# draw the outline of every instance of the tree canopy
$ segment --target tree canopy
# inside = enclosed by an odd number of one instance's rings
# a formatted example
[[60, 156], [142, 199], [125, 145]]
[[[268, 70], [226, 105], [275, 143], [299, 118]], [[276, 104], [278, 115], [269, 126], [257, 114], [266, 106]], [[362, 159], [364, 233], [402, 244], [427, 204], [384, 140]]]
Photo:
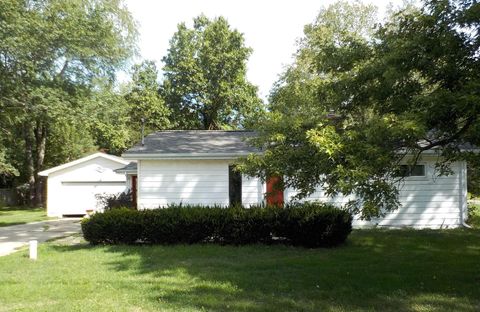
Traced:
[[125, 98], [130, 108], [130, 113], [132, 126], [136, 125], [140, 126], [143, 120], [148, 130], [159, 130], [171, 127], [170, 119], [170, 111], [166, 105], [164, 100], [159, 93], [160, 85], [157, 81], [158, 77], [158, 71], [154, 62], [150, 61], [145, 61], [140, 64], [134, 66], [132, 80], [128, 91]]
[[136, 29], [130, 15], [120, 0], [49, 0], [39, 1], [7, 0], [0, 3], [0, 104], [2, 128], [8, 128], [9, 136], [2, 137], [4, 145], [11, 146], [11, 165], [19, 169], [21, 175], [30, 185], [31, 202], [40, 203], [42, 190], [37, 174], [50, 160], [57, 165], [58, 159], [78, 149], [84, 151], [92, 148], [91, 138], [85, 126], [84, 104], [93, 91], [94, 81], [103, 78], [113, 80], [117, 70], [122, 67], [135, 50]]
[[166, 102], [172, 113], [173, 122], [177, 128], [186, 129], [209, 129], [236, 128], [248, 126], [249, 120], [261, 113], [263, 109], [261, 100], [256, 96], [257, 88], [246, 80], [246, 62], [252, 50], [245, 46], [243, 35], [236, 30], [232, 30], [226, 19], [221, 17], [210, 20], [202, 15], [194, 19], [193, 28], [187, 27], [185, 23], [179, 24], [177, 32], [172, 37], [168, 54], [163, 58], [164, 64], [164, 79], [162, 90]]
[[404, 178], [399, 174], [401, 163], [413, 164], [429, 150], [439, 156], [436, 167], [438, 174], [449, 174], [448, 164], [465, 157], [467, 153], [462, 149], [467, 143], [479, 145], [480, 84], [479, 37], [480, 7], [478, 3], [465, 0], [425, 0], [421, 8], [407, 7], [392, 14], [382, 25], [375, 25], [375, 8], [358, 3], [339, 2], [322, 10], [314, 23], [305, 27], [305, 36], [300, 44], [295, 63], [285, 72], [271, 93], [271, 112], [259, 128], [260, 138], [253, 142], [265, 149], [264, 156], [252, 156], [241, 166], [244, 171], [253, 175], [273, 174], [283, 176], [284, 185], [300, 189], [299, 197], [306, 197], [319, 185], [323, 185], [328, 195], [356, 195], [346, 206], [354, 212], [359, 212], [364, 219], [379, 216], [398, 207], [398, 181]]

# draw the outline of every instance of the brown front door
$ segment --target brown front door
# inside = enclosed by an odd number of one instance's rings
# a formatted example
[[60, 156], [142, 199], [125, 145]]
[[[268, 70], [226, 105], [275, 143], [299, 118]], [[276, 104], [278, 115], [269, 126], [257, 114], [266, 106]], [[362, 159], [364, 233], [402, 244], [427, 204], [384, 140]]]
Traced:
[[137, 175], [132, 175], [132, 183], [131, 190], [132, 202], [133, 208], [137, 209]]
[[279, 207], [283, 206], [284, 202], [284, 192], [280, 185], [281, 181], [281, 177], [276, 176], [272, 176], [267, 178], [266, 184], [267, 188], [266, 201], [267, 199], [267, 205], [272, 206], [279, 206]]

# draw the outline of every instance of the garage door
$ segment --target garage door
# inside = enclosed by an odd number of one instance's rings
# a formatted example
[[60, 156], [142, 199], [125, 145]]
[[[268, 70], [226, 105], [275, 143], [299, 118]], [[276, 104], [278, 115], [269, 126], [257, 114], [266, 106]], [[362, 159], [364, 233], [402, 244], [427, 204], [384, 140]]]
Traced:
[[64, 181], [62, 184], [62, 197], [66, 199], [67, 207], [62, 208], [62, 213], [65, 215], [85, 215], [87, 210], [95, 210], [102, 207], [98, 206], [98, 201], [96, 195], [101, 194], [117, 194], [123, 192], [125, 189], [125, 182], [121, 181]]

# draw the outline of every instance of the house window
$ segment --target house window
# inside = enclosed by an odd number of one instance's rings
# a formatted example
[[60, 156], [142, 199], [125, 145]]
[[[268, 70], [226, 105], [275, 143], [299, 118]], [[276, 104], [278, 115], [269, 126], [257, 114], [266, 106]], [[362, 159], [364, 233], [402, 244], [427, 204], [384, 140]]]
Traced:
[[405, 177], [423, 177], [426, 175], [425, 172], [425, 165], [401, 165], [399, 171], [398, 176]]
[[242, 203], [242, 178], [241, 173], [235, 170], [235, 166], [231, 165], [229, 167], [229, 201], [230, 205], [241, 205]]

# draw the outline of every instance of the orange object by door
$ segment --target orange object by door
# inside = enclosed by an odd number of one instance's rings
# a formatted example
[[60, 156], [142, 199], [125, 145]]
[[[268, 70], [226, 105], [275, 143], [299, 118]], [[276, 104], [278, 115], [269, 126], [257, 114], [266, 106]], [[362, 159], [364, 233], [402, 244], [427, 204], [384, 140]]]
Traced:
[[266, 197], [267, 205], [272, 206], [283, 206], [284, 202], [284, 191], [282, 187], [281, 189], [280, 183], [282, 182], [281, 177], [277, 176], [270, 176], [272, 177], [268, 177], [266, 182], [267, 192]]

